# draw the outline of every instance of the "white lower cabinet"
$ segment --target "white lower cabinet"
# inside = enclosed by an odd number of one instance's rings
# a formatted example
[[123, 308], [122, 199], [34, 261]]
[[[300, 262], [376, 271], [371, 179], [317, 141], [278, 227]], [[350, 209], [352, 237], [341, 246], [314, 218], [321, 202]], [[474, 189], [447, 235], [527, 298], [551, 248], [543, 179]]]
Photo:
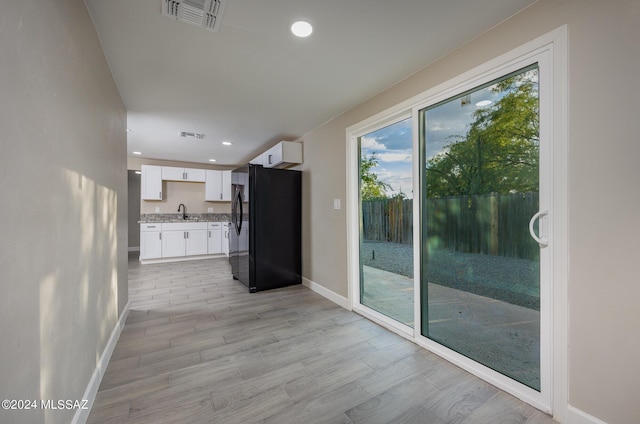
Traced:
[[229, 224], [225, 222], [222, 226], [222, 253], [223, 253], [228, 256], [229, 254]]
[[161, 224], [140, 224], [140, 260], [149, 259], [153, 259], [162, 257], [162, 247]]
[[229, 252], [229, 224], [226, 222], [209, 222], [208, 233], [208, 254], [224, 254], [228, 256]]
[[140, 236], [141, 244], [140, 261], [145, 260], [207, 255], [224, 253], [228, 255], [228, 239], [224, 236], [228, 234], [228, 228], [226, 223], [216, 222], [181, 222], [177, 223], [142, 223]]
[[207, 233], [208, 239], [208, 254], [217, 254], [222, 253], [222, 223], [218, 222], [209, 222], [208, 225], [208, 229]]
[[177, 230], [163, 230], [162, 235], [162, 258], [171, 257], [176, 257], [185, 256], [185, 232]]
[[208, 252], [208, 241], [207, 237], [206, 222], [203, 229], [192, 230], [186, 231], [186, 237], [185, 256], [200, 255], [206, 255]]
[[207, 254], [207, 222], [194, 222], [192, 223], [162, 223], [162, 257], [173, 257], [199, 255]]

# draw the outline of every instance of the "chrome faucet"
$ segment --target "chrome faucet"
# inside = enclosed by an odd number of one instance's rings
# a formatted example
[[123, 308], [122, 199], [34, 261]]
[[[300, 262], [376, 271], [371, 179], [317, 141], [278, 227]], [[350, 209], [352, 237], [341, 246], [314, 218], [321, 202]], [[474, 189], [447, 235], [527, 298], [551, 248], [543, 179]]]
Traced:
[[186, 207], [185, 205], [181, 203], [178, 208], [178, 212], [180, 212], [180, 208], [182, 207], [183, 211], [183, 220], [186, 220], [187, 216], [186, 215]]

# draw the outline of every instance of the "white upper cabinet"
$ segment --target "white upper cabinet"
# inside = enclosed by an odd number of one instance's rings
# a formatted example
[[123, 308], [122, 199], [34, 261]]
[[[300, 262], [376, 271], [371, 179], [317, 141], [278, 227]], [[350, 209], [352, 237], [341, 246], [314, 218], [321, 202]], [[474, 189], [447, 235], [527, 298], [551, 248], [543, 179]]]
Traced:
[[232, 171], [230, 170], [224, 170], [226, 171], [221, 171], [222, 173], [222, 196], [224, 201], [231, 201], [231, 195], [232, 197], [231, 188], [232, 190], [231, 181], [231, 177]]
[[283, 168], [293, 164], [298, 164], [302, 163], [302, 143], [282, 141], [262, 154], [262, 165], [266, 168]]
[[206, 170], [205, 187], [205, 201], [231, 201], [231, 171], [210, 170]]
[[162, 169], [162, 178], [163, 180], [180, 181], [184, 180], [184, 168], [171, 167], [163, 166]]
[[141, 198], [144, 200], [162, 200], [162, 167], [151, 165], [141, 165]]
[[203, 169], [185, 168], [186, 180], [186, 181], [195, 182], [205, 182], [205, 170]]
[[172, 167], [162, 166], [162, 179], [165, 180], [178, 181], [201, 182], [205, 182], [205, 170], [203, 169], [186, 168]]

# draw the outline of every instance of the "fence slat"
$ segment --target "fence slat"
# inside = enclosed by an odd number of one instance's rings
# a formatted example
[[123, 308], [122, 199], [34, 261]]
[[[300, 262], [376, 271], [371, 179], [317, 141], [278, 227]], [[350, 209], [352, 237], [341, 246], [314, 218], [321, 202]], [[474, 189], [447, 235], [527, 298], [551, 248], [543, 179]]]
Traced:
[[[429, 245], [436, 248], [471, 253], [477, 253], [529, 259], [539, 259], [539, 248], [528, 233], [528, 220], [538, 211], [539, 199], [538, 193], [525, 193], [503, 194], [492, 193], [486, 195], [462, 196], [427, 199], [425, 215]], [[413, 199], [384, 199], [362, 202], [362, 230], [365, 241], [380, 241], [413, 244]]]

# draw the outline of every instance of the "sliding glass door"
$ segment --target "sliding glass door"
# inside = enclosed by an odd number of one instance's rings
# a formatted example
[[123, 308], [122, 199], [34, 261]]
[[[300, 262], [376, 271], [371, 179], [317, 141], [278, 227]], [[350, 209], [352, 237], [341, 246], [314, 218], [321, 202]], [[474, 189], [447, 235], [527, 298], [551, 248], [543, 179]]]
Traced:
[[564, 30], [550, 34], [466, 72], [347, 128], [349, 305], [353, 310], [426, 348], [479, 377], [546, 412], [553, 412], [552, 404], [565, 404], [563, 383], [566, 379], [566, 222], [566, 86], [565, 73], [566, 34]]
[[410, 118], [406, 118], [358, 137], [359, 163], [360, 233], [360, 284], [359, 297], [360, 304], [409, 327], [414, 327], [414, 302], [413, 225], [412, 130], [412, 122]]
[[538, 234], [537, 222], [540, 192], [540, 138], [538, 65], [532, 65], [419, 111], [421, 155], [421, 229], [422, 233], [421, 270], [421, 332], [425, 337], [540, 392], [541, 317], [540, 312], [540, 244], [531, 236]]

